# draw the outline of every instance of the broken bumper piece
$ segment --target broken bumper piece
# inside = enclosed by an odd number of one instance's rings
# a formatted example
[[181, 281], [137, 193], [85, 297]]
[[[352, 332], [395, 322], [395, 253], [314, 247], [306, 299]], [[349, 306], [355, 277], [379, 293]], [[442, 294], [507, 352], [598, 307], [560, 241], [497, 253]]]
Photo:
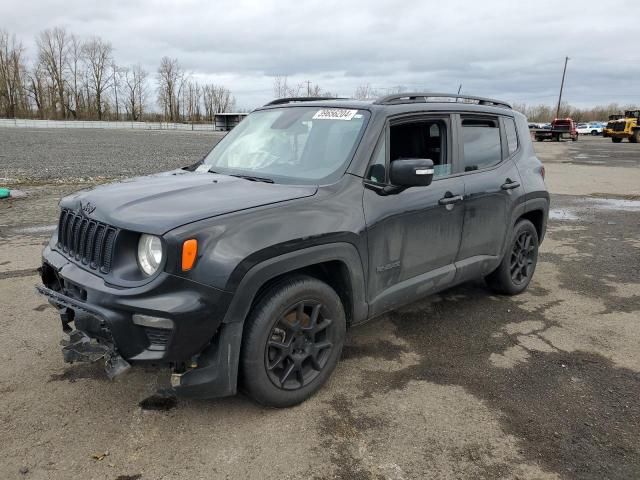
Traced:
[[[128, 370], [130, 365], [117, 351], [111, 339], [111, 335], [105, 323], [96, 312], [74, 299], [40, 285], [35, 287], [38, 292], [48, 297], [50, 303], [58, 309], [63, 330], [69, 337], [61, 342], [63, 358], [66, 363], [85, 362], [91, 363], [104, 360], [105, 371], [109, 379], [112, 379]], [[79, 330], [73, 330], [69, 324], [74, 321], [76, 325], [85, 323], [92, 319], [101, 326], [100, 337], [94, 338]]]
[[88, 362], [92, 363], [104, 359], [105, 367], [105, 372], [110, 380], [130, 369], [130, 364], [115, 351], [113, 345], [104, 343], [100, 343], [90, 337], [81, 331], [74, 330], [69, 333], [69, 339], [61, 342], [64, 361], [67, 363], [82, 362]]

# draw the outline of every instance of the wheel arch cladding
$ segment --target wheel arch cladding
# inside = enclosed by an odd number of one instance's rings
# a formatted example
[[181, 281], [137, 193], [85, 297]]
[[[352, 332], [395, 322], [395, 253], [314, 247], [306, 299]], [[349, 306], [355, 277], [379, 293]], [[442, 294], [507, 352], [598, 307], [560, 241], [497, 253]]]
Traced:
[[530, 221], [534, 226], [538, 237], [540, 243], [544, 236], [544, 218], [545, 218], [543, 210], [537, 209], [526, 212], [518, 218], [518, 221], [525, 219]]
[[348, 325], [359, 323], [366, 319], [368, 311], [365, 294], [365, 276], [362, 262], [357, 250], [352, 244], [340, 242], [320, 245], [293, 251], [262, 262], [249, 269], [240, 282], [228, 311], [224, 319], [224, 323], [244, 322], [252, 307], [269, 288], [282, 279], [292, 274], [304, 274], [323, 281], [336, 291], [344, 305]]

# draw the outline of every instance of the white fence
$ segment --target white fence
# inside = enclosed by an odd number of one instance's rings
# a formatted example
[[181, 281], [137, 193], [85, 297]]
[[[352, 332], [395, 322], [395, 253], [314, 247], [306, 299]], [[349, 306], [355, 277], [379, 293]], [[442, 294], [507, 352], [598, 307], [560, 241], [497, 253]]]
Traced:
[[0, 119], [0, 127], [19, 128], [74, 128], [97, 129], [118, 129], [151, 130], [169, 130], [192, 131], [223, 131], [220, 125], [208, 124], [173, 123], [161, 122], [143, 122], [121, 121], [78, 121], [19, 119]]

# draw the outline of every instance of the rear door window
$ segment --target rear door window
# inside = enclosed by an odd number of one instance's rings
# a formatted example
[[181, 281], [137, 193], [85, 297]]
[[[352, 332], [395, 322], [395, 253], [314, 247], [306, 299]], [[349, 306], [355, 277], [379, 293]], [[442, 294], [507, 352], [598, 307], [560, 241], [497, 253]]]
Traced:
[[462, 124], [463, 150], [463, 163], [465, 171], [474, 171], [490, 167], [501, 162], [502, 158], [502, 148], [498, 118], [496, 117], [484, 117], [462, 116], [461, 120]]

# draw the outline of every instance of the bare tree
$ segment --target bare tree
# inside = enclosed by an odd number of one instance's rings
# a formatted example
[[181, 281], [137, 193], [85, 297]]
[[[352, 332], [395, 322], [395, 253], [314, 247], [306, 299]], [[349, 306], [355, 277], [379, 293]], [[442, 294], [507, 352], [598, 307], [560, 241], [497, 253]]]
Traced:
[[183, 103], [186, 109], [186, 115], [189, 119], [192, 122], [201, 120], [201, 109], [202, 89], [198, 82], [196, 81], [187, 80], [183, 89], [184, 93], [183, 97], [184, 97]]
[[375, 98], [380, 95], [374, 90], [368, 82], [367, 84], [363, 84], [358, 86], [355, 91], [353, 95], [354, 98], [360, 100], [365, 100]]
[[124, 96], [125, 108], [129, 116], [133, 121], [137, 121], [141, 119], [144, 112], [144, 106], [147, 100], [148, 92], [147, 80], [148, 74], [139, 63], [124, 71]]
[[67, 97], [67, 110], [72, 114], [74, 118], [77, 118], [80, 111], [83, 107], [81, 84], [83, 74], [82, 63], [82, 42], [76, 35], [70, 34], [66, 67], [68, 71], [68, 86], [70, 93]]
[[121, 86], [124, 76], [126, 69], [118, 66], [112, 58], [110, 68], [111, 66], [111, 84], [113, 89], [114, 95], [115, 116], [117, 122], [120, 118], [120, 104], [118, 96], [118, 92]]
[[47, 79], [46, 73], [43, 70], [44, 68], [40, 62], [36, 61], [31, 70], [27, 71], [25, 84], [26, 94], [34, 104], [39, 118], [44, 119], [46, 114], [47, 107], [49, 103], [47, 92], [48, 92]]
[[203, 104], [204, 102], [205, 115], [208, 121], [213, 122], [216, 113], [226, 113], [231, 111], [235, 106], [235, 99], [228, 88], [219, 85], [211, 84], [203, 85]]
[[107, 69], [112, 60], [112, 47], [110, 43], [104, 41], [98, 37], [93, 37], [83, 45], [82, 51], [84, 61], [86, 65], [88, 73], [88, 85], [93, 91], [96, 110], [98, 120], [102, 120], [105, 93], [112, 81], [108, 74]]
[[175, 121], [179, 115], [179, 102], [180, 88], [184, 80], [184, 73], [179, 64], [177, 59], [171, 59], [168, 57], [162, 57], [158, 72], [158, 102], [163, 109], [165, 119], [171, 121]]
[[51, 81], [51, 85], [57, 94], [57, 102], [60, 108], [60, 114], [62, 118], [66, 118], [65, 97], [65, 68], [67, 64], [68, 51], [69, 45], [68, 46], [69, 37], [65, 29], [56, 27], [52, 30], [47, 29], [40, 33], [36, 41], [38, 49], [38, 58], [44, 68], [47, 72]]
[[0, 106], [5, 112], [6, 116], [11, 118], [16, 116], [21, 108], [26, 106], [26, 101], [23, 85], [23, 80], [25, 76], [25, 69], [22, 58], [23, 50], [22, 44], [16, 40], [15, 35], [10, 37], [8, 32], [0, 30]]
[[288, 79], [286, 76], [275, 76], [273, 82], [273, 94], [275, 98], [284, 98], [288, 96], [288, 87], [287, 83]]
[[277, 98], [294, 97], [300, 97], [303, 90], [303, 83], [299, 83], [295, 86], [291, 86], [288, 81], [288, 76], [274, 76], [273, 88], [274, 96]]

